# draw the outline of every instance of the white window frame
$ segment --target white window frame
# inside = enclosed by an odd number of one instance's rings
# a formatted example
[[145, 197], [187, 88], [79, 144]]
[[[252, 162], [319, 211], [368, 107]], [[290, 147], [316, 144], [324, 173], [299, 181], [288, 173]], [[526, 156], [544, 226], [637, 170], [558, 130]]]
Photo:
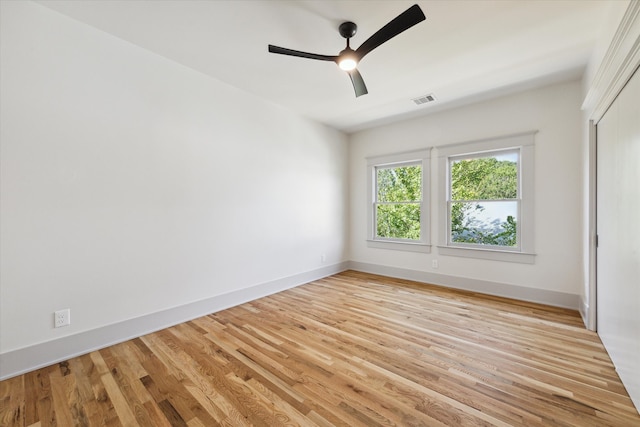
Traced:
[[[367, 208], [367, 246], [371, 248], [377, 248], [417, 252], [430, 253], [431, 249], [430, 238], [430, 214], [429, 210], [430, 192], [430, 148], [420, 150], [367, 158], [367, 183], [368, 189]], [[420, 202], [420, 240], [395, 239], [376, 237], [376, 209], [377, 185], [376, 172], [378, 168], [400, 167], [420, 164], [422, 172], [422, 198]]]
[[[534, 243], [534, 141], [535, 131], [520, 134], [462, 143], [436, 147], [438, 151], [438, 167], [439, 189], [438, 203], [439, 207], [439, 225], [440, 235], [438, 249], [440, 254], [444, 255], [533, 264], [535, 260]], [[451, 242], [451, 221], [449, 208], [451, 200], [450, 164], [452, 159], [479, 157], [489, 156], [508, 151], [518, 151], [519, 155], [518, 170], [518, 194], [517, 247], [486, 246]]]

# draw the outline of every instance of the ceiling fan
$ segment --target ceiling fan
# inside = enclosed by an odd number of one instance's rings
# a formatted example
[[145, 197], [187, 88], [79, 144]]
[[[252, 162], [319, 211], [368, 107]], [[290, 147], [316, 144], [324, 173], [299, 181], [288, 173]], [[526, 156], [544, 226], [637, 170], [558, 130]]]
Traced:
[[387, 41], [422, 21], [426, 19], [424, 14], [418, 5], [415, 4], [395, 18], [375, 33], [363, 43], [354, 51], [349, 44], [349, 39], [355, 35], [357, 31], [357, 25], [352, 22], [343, 22], [339, 27], [339, 32], [342, 37], [346, 38], [346, 48], [340, 52], [337, 56], [323, 55], [299, 51], [276, 46], [270, 44], [268, 47], [269, 52], [274, 53], [299, 57], [327, 61], [333, 61], [343, 70], [347, 72], [352, 82], [357, 97], [368, 93], [366, 86], [362, 77], [356, 67], [360, 60], [371, 51]]

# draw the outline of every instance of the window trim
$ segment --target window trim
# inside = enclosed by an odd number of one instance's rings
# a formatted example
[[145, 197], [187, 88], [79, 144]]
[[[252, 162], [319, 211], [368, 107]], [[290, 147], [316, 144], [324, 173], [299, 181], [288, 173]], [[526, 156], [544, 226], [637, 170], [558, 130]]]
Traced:
[[[439, 226], [440, 234], [438, 247], [439, 253], [443, 255], [532, 264], [535, 262], [534, 241], [534, 139], [536, 131], [518, 134], [436, 147], [438, 151], [438, 162], [439, 194], [438, 198]], [[450, 200], [450, 158], [463, 157], [481, 156], [498, 151], [504, 151], [510, 149], [519, 150], [519, 195], [518, 248], [501, 248], [497, 246], [475, 246], [460, 244], [451, 244], [450, 239], [450, 213], [448, 208]]]
[[[431, 148], [372, 157], [367, 157], [367, 247], [375, 248], [427, 253], [431, 253], [430, 234], [430, 213], [429, 209], [430, 197], [430, 156]], [[413, 241], [398, 239], [380, 238], [376, 236], [375, 204], [377, 187], [376, 182], [376, 168], [408, 166], [412, 164], [422, 166], [422, 199], [420, 203], [420, 228], [421, 234], [419, 240]]]

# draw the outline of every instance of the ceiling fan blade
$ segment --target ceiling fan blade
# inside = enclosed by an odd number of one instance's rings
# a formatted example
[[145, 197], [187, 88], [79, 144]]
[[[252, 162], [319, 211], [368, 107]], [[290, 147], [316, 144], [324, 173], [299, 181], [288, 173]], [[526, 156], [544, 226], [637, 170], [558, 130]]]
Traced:
[[322, 55], [305, 52], [284, 48], [272, 45], [268, 45], [269, 52], [273, 53], [312, 59], [330, 61], [337, 62], [338, 57], [334, 56]]
[[356, 97], [367, 94], [368, 92], [367, 88], [361, 75], [357, 69], [352, 70], [347, 72], [350, 77], [355, 91]]
[[361, 59], [371, 51], [382, 44], [411, 27], [426, 19], [425, 15], [417, 4], [415, 4], [395, 18], [379, 30], [363, 43], [355, 52], [359, 59]]

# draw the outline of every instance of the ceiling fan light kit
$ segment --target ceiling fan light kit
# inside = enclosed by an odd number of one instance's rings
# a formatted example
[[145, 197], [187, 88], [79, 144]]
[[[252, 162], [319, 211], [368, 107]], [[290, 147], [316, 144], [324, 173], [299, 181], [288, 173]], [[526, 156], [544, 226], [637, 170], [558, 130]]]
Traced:
[[350, 46], [349, 40], [357, 33], [357, 25], [351, 21], [343, 22], [339, 27], [339, 34], [346, 39], [346, 48], [340, 52], [337, 56], [321, 55], [284, 48], [272, 45], [268, 45], [268, 52], [311, 59], [335, 62], [340, 68], [348, 73], [353, 85], [356, 97], [369, 93], [362, 77], [356, 67], [363, 57], [379, 46], [392, 38], [426, 19], [424, 14], [417, 3], [405, 11], [391, 21], [375, 33], [354, 51]]

